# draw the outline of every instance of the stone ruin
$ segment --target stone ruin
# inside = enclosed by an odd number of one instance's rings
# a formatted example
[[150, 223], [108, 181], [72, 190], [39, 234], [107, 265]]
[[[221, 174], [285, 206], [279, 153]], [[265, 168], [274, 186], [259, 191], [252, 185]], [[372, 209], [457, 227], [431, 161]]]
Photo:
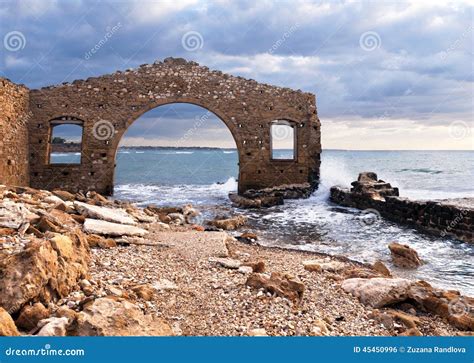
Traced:
[[[0, 183], [29, 186], [49, 190], [58, 188], [75, 192], [95, 191], [108, 195], [113, 193], [116, 154], [121, 138], [134, 121], [149, 110], [169, 103], [188, 103], [198, 105], [217, 115], [225, 124], [233, 136], [238, 152], [239, 173], [238, 178], [238, 190], [240, 195], [247, 191], [290, 185], [292, 190], [304, 190], [301, 195], [306, 195], [318, 186], [321, 148], [320, 141], [320, 122], [317, 115], [315, 95], [301, 91], [278, 87], [222, 73], [183, 59], [168, 58], [162, 61], [111, 74], [33, 90], [13, 83], [6, 79], [0, 79]], [[63, 124], [79, 125], [82, 129], [80, 164], [54, 164], [50, 162], [53, 127]], [[284, 160], [273, 159], [271, 129], [276, 123], [290, 126], [294, 136], [293, 158]]]

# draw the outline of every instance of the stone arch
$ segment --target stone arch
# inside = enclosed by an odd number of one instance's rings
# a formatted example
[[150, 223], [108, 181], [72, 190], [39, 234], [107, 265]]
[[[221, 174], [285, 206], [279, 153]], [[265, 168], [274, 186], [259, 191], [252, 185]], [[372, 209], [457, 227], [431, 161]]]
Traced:
[[[238, 156], [238, 160], [240, 160], [240, 154], [243, 148], [239, 146], [237, 142], [238, 138], [237, 136], [237, 132], [230, 118], [225, 115], [224, 113], [219, 110], [214, 110], [207, 107], [198, 100], [197, 99], [189, 98], [184, 99], [180, 98], [181, 99], [171, 99], [163, 101], [156, 105], [150, 104], [148, 109], [142, 110], [138, 115], [135, 113], [130, 115], [126, 121], [126, 127], [121, 130], [114, 139], [114, 142], [112, 146], [115, 150], [114, 155], [114, 161], [116, 158], [120, 143], [124, 136], [128, 130], [139, 118], [145, 114], [150, 111], [158, 108], [162, 106], [176, 104], [189, 104], [197, 106], [213, 114], [223, 122], [226, 126], [232, 137], [236, 146]], [[115, 169], [114, 171], [114, 181], [115, 179]], [[238, 178], [239, 181], [239, 175]]]
[[[259, 83], [254, 80], [233, 76], [181, 59], [166, 59], [162, 62], [142, 65], [138, 68], [50, 87], [29, 91], [29, 106], [32, 116], [29, 121], [30, 165], [30, 178], [32, 187], [51, 189], [61, 188], [73, 191], [84, 191], [93, 190], [106, 194], [112, 194], [116, 149], [121, 137], [134, 120], [151, 109], [170, 103], [192, 103], [209, 110], [225, 123], [233, 136], [239, 153], [239, 192], [242, 193], [249, 189], [260, 189], [287, 184], [303, 184], [313, 190], [319, 181], [320, 123], [317, 116], [315, 96], [301, 91]], [[45, 163], [47, 153], [46, 142], [38, 142], [48, 138], [48, 120], [63, 114], [73, 115], [84, 121], [82, 164], [55, 168]], [[284, 118], [305, 126], [297, 129], [297, 160], [283, 162], [270, 159], [270, 140], [268, 132], [270, 121]], [[105, 120], [111, 124], [114, 131], [107, 140], [94, 134], [94, 128], [99, 122]]]

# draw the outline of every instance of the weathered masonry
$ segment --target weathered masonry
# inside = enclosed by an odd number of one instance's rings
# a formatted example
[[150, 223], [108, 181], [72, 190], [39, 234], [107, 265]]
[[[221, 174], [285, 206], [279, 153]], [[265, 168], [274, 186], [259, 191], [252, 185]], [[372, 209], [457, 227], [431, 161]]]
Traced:
[[[11, 182], [46, 189], [62, 188], [72, 191], [84, 191], [93, 190], [110, 195], [113, 191], [115, 159], [120, 140], [127, 129], [137, 118], [153, 108], [172, 103], [191, 103], [202, 107], [218, 116], [228, 127], [237, 145], [239, 160], [239, 192], [289, 184], [299, 184], [314, 189], [319, 180], [320, 152], [320, 123], [317, 116], [315, 96], [309, 93], [273, 86], [211, 70], [196, 63], [179, 59], [170, 58], [150, 65], [143, 65], [136, 69], [29, 91], [6, 80], [2, 80], [0, 95], [2, 101], [0, 129], [3, 134], [13, 133], [22, 136], [28, 135], [28, 143], [18, 140], [16, 144], [0, 145], [2, 160], [0, 183]], [[76, 164], [51, 164], [50, 159], [53, 127], [63, 124], [73, 124], [80, 127], [82, 131], [80, 162]], [[290, 128], [294, 138], [294, 148], [291, 159], [273, 159], [271, 129], [275, 125], [284, 125]], [[24, 164], [28, 153], [29, 165]], [[16, 138], [13, 134], [5, 140]], [[25, 101], [28, 105], [29, 111], [24, 106]], [[29, 179], [25, 173], [29, 168]], [[21, 174], [21, 178], [11, 176]]]

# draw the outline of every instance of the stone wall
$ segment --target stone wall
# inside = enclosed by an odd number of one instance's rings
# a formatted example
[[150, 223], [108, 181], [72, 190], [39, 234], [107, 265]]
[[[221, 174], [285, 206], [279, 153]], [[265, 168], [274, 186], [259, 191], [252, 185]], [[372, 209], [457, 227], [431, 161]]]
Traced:
[[[60, 188], [75, 191], [93, 190], [110, 195], [113, 190], [115, 159], [120, 140], [130, 125], [144, 113], [158, 106], [171, 103], [191, 103], [205, 108], [219, 117], [226, 125], [233, 136], [238, 150], [239, 160], [239, 192], [288, 184], [308, 184], [315, 189], [319, 180], [320, 152], [320, 123], [317, 116], [315, 95], [301, 91], [273, 86], [211, 70], [194, 62], [188, 62], [183, 59], [168, 59], [149, 65], [143, 65], [138, 68], [99, 77], [30, 91], [30, 108], [34, 116], [30, 123], [30, 163], [31, 187], [49, 189]], [[81, 165], [49, 164], [51, 135], [51, 120], [69, 120], [83, 123]], [[296, 131], [296, 156], [294, 160], [272, 160], [271, 155], [270, 129], [272, 121], [283, 119], [289, 121]]]
[[[372, 209], [378, 211], [380, 215], [389, 220], [414, 227], [425, 232], [443, 237], [448, 236], [470, 243], [474, 243], [474, 199], [466, 198], [454, 200], [434, 201], [412, 200], [398, 196], [398, 190], [392, 193], [386, 193], [391, 195], [380, 195], [376, 190], [376, 185], [385, 184], [384, 191], [388, 191], [390, 185], [382, 181], [378, 181], [372, 185], [358, 181], [353, 183], [352, 190], [335, 186], [331, 188], [330, 195], [331, 201], [340, 205], [362, 209]], [[365, 184], [363, 193], [361, 191], [360, 184]]]
[[28, 127], [27, 127], [29, 111], [29, 92], [27, 88], [23, 86], [15, 84], [4, 78], [0, 78], [0, 184], [20, 185], [24, 186], [29, 184], [28, 135]]

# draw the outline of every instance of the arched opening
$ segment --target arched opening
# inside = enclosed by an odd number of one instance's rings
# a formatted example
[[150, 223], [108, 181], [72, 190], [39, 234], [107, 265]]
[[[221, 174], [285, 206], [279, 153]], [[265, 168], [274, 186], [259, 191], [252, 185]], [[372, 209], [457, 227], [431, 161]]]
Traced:
[[48, 150], [48, 163], [52, 165], [57, 164], [80, 164], [81, 161], [83, 130], [83, 121], [74, 117], [66, 116], [50, 120], [50, 132]]
[[130, 125], [121, 139], [116, 154], [116, 164], [114, 182], [114, 195], [119, 198], [162, 205], [169, 204], [177, 205], [186, 203], [201, 204], [212, 204], [218, 199], [227, 199], [227, 193], [237, 189], [239, 155], [233, 135], [222, 119], [203, 107], [188, 103], [170, 103], [155, 108], [143, 114]]

